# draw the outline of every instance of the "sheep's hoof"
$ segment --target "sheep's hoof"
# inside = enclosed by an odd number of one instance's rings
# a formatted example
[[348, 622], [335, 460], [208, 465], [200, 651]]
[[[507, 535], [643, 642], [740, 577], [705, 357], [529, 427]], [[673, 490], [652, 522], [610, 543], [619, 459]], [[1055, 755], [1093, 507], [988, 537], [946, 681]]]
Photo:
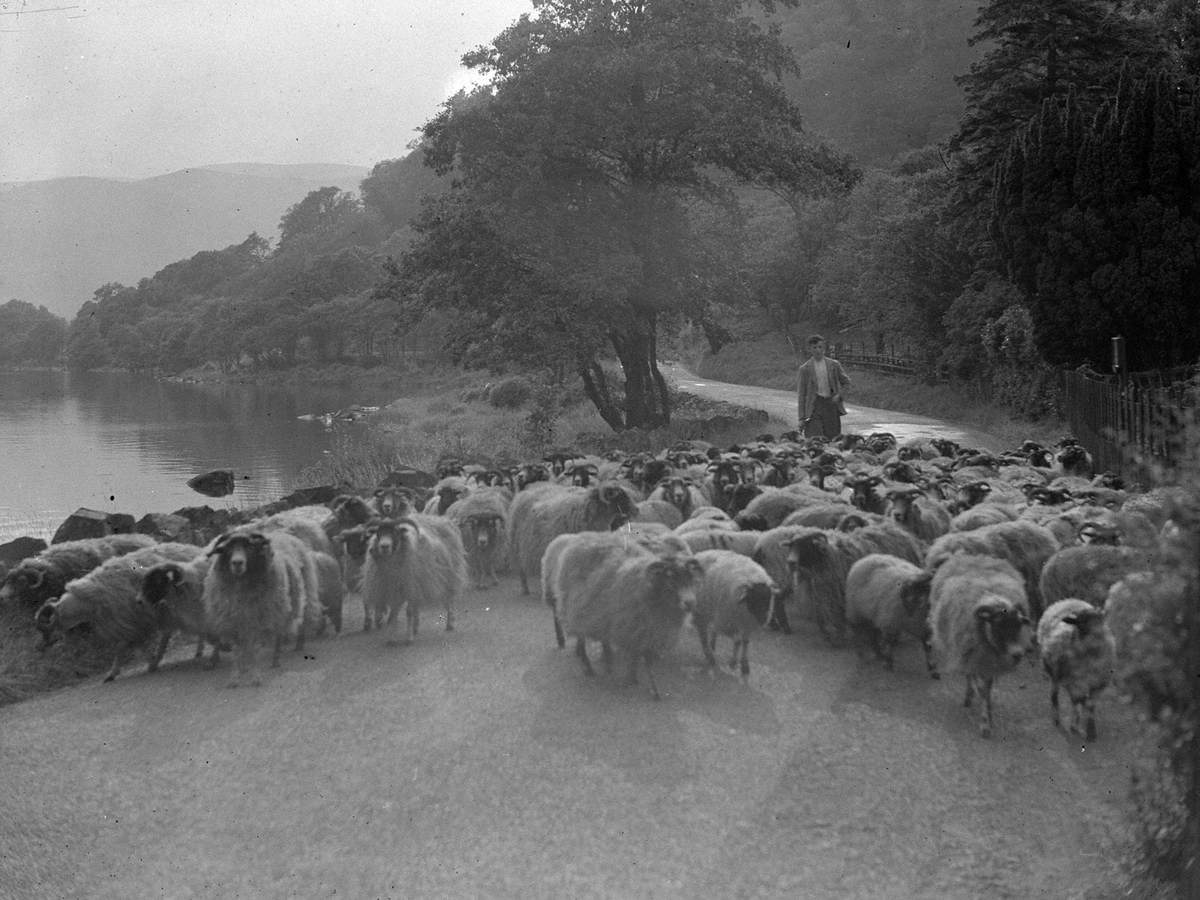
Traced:
[[108, 683], [114, 681], [116, 677], [116, 673], [109, 673], [103, 680], [104, 683]]

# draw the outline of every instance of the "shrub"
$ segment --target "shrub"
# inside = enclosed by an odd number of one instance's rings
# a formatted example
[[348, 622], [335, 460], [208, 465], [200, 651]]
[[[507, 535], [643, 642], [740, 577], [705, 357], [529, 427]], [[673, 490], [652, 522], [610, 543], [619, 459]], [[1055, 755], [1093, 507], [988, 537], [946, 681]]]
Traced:
[[504, 409], [517, 409], [530, 400], [534, 392], [533, 386], [526, 378], [515, 376], [500, 381], [494, 384], [489, 394], [489, 401], [494, 407]]

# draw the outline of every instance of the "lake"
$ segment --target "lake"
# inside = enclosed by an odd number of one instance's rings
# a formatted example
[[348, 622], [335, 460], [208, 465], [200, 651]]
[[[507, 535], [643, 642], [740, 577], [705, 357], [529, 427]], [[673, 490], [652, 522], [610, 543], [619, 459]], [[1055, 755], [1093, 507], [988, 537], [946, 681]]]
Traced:
[[[298, 416], [335, 411], [351, 405], [385, 405], [396, 397], [396, 389], [314, 385], [279, 386], [186, 384], [116, 373], [0, 372], [0, 469], [5, 475], [0, 490], [0, 543], [25, 534], [49, 539], [57, 525], [78, 507], [141, 516], [147, 512], [168, 512], [186, 506], [252, 506], [275, 500], [295, 489], [300, 473], [333, 447], [337, 429], [361, 433], [363, 426], [337, 423], [330, 429], [318, 421], [303, 421]], [[233, 469], [237, 480], [233, 495], [211, 499], [186, 487], [189, 477], [214, 469]]]

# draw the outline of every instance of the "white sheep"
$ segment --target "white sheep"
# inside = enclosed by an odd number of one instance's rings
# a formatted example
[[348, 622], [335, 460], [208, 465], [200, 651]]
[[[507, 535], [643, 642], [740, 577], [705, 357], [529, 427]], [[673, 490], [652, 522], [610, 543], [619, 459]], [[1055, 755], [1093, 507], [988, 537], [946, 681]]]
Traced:
[[1137, 548], [1096, 544], [1081, 544], [1059, 550], [1045, 562], [1039, 580], [1039, 590], [1046, 606], [1068, 598], [1086, 601], [1096, 608], [1103, 608], [1111, 586], [1132, 572], [1150, 568], [1152, 555], [1147, 551]]
[[747, 556], [729, 550], [713, 549], [696, 553], [695, 557], [704, 574], [695, 587], [695, 605], [693, 619], [705, 658], [709, 666], [716, 667], [715, 646], [718, 634], [728, 636], [733, 640], [733, 652], [729, 663], [731, 668], [737, 667], [743, 679], [749, 676], [748, 646], [751, 636], [759, 631], [770, 619], [777, 590], [775, 583], [764, 569]]
[[969, 707], [976, 696], [980, 699], [980, 736], [990, 737], [993, 725], [992, 690], [996, 677], [1014, 669], [1031, 649], [1033, 632], [1030, 623], [1023, 576], [1010, 562], [989, 556], [958, 552], [945, 559], [936, 570], [930, 586], [930, 624], [932, 649], [939, 672], [961, 672], [966, 678], [965, 706]]
[[587, 488], [537, 483], [518, 493], [509, 509], [510, 537], [510, 557], [520, 579], [523, 594], [529, 595], [529, 578], [538, 576], [542, 557], [549, 543], [558, 535], [586, 531], [609, 531], [625, 523], [634, 515], [637, 497], [633, 489], [621, 483], [609, 482]]
[[261, 684], [258, 657], [259, 644], [273, 642], [272, 667], [278, 667], [283, 641], [295, 636], [297, 651], [303, 648], [305, 623], [318, 621], [322, 614], [319, 597], [319, 576], [311, 552], [302, 541], [283, 531], [265, 532], [249, 529], [238, 529], [221, 535], [206, 552], [214, 558], [205, 578], [204, 589], [205, 612], [213, 632], [234, 645], [235, 669], [228, 686], [236, 688], [247, 675], [253, 685]]
[[[108, 560], [83, 576], [67, 583], [60, 598], [45, 603], [35, 614], [35, 623], [43, 638], [43, 647], [51, 645], [60, 634], [84, 623], [91, 625], [93, 640], [114, 648], [114, 659], [104, 681], [114, 680], [135, 649], [150, 643], [159, 632], [159, 623], [151, 611], [139, 602], [142, 581], [147, 571], [163, 562], [187, 563], [204, 552], [192, 544], [162, 543], [140, 549]], [[152, 672], [157, 669], [170, 637], [169, 633], [162, 635], [149, 654], [147, 670]]]
[[39, 606], [48, 600], [60, 596], [69, 581], [81, 577], [111, 558], [154, 545], [156, 541], [148, 535], [132, 534], [128, 535], [114, 535], [53, 544], [32, 558], [24, 560], [8, 571], [0, 588], [0, 602], [15, 601], [31, 606]]
[[894, 667], [894, 649], [902, 634], [908, 634], [920, 640], [925, 652], [927, 669], [934, 671], [929, 640], [929, 598], [932, 573], [909, 561], [887, 554], [870, 554], [854, 562], [847, 573], [845, 589], [845, 614], [848, 627], [867, 641], [889, 670]]
[[677, 505], [665, 499], [650, 498], [637, 503], [631, 521], [640, 522], [653, 522], [660, 523], [673, 529], [684, 523], [684, 517]]
[[1038, 645], [1043, 666], [1051, 681], [1051, 703], [1054, 725], [1061, 725], [1058, 698], [1059, 688], [1065, 688], [1072, 704], [1072, 716], [1068, 730], [1093, 742], [1096, 738], [1094, 699], [1097, 694], [1112, 683], [1116, 664], [1116, 647], [1114, 637], [1104, 621], [1104, 613], [1085, 600], [1068, 598], [1049, 604], [1037, 626]]
[[576, 637], [576, 651], [586, 675], [594, 675], [586, 648], [586, 640], [591, 639], [601, 642], [606, 668], [611, 669], [613, 646], [620, 648], [630, 656], [626, 684], [636, 684], [638, 664], [644, 661], [652, 698], [660, 699], [652, 668], [654, 661], [675, 644], [687, 613], [695, 605], [695, 583], [702, 575], [700, 566], [691, 555], [661, 555], [639, 547], [636, 541], [629, 541], [629, 552], [608, 556], [590, 570], [566, 569], [576, 576], [560, 581], [555, 591], [556, 617], [565, 633]]
[[986, 555], [1006, 560], [1015, 566], [1024, 578], [1027, 602], [1035, 620], [1040, 616], [1043, 606], [1039, 583], [1044, 564], [1059, 550], [1059, 543], [1051, 532], [1044, 527], [1028, 520], [1019, 519], [985, 526], [969, 531], [947, 533], [933, 542], [925, 556], [925, 566], [933, 570], [953, 554], [962, 552]]
[[468, 583], [466, 556], [458, 528], [444, 517], [416, 514], [395, 520], [382, 520], [367, 525], [371, 538], [363, 571], [363, 606], [374, 613], [386, 633], [387, 644], [400, 644], [398, 619], [401, 609], [405, 614], [405, 643], [411, 643], [419, 630], [420, 610], [425, 604], [440, 603], [445, 612], [445, 631], [454, 629], [454, 605]]
[[761, 536], [759, 532], [748, 532], [715, 527], [706, 529], [694, 529], [685, 531], [675, 530], [677, 534], [693, 553], [714, 549], [727, 550], [749, 557], [753, 555]]

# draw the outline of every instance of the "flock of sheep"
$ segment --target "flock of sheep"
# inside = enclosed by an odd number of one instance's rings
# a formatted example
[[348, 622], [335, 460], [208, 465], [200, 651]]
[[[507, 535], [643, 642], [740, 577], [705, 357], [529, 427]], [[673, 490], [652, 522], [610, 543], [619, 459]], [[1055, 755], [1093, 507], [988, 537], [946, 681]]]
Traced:
[[15, 566], [4, 578], [0, 602], [26, 604], [46, 646], [86, 622], [94, 638], [114, 648], [111, 681], [137, 648], [147, 648], [150, 672], [158, 666], [173, 634], [191, 634], [215, 667], [222, 651], [233, 651], [232, 684], [261, 683], [264, 650], [278, 666], [283, 646], [341, 628], [345, 597], [361, 600], [364, 630], [380, 629], [389, 645], [416, 639], [423, 609], [439, 610], [446, 630], [453, 630], [455, 603], [470, 585], [482, 590], [515, 573], [526, 596], [536, 587], [550, 610], [559, 647], [571, 636], [584, 672], [594, 674], [589, 648], [598, 646], [606, 671], [620, 650], [630, 684], [644, 671], [655, 699], [654, 663], [675, 645], [690, 616], [707, 666], [717, 667], [716, 638], [731, 640], [730, 668], [749, 676], [749, 640], [764, 626], [792, 631], [788, 610], [812, 621], [831, 644], [872, 652], [890, 669], [897, 643], [907, 636], [921, 642], [930, 674], [961, 673], [966, 681], [965, 706], [978, 701], [980, 734], [992, 733], [992, 684], [1036, 650], [1050, 679], [1053, 719], [1058, 725], [1060, 689], [1072, 703], [1068, 729], [1092, 741], [1096, 736], [1094, 697], [1111, 683], [1125, 638], [1137, 630], [1140, 595], [1158, 588], [1159, 559], [1183, 536], [1173, 523], [1170, 493], [1127, 490], [1118, 477], [1093, 472], [1089, 453], [1070, 439], [1051, 449], [1030, 443], [997, 455], [936, 440], [897, 441], [891, 434], [845, 435], [827, 443], [791, 432], [723, 449], [692, 440], [653, 455], [615, 453], [603, 458], [563, 452], [504, 471], [444, 460], [432, 489], [389, 486], [255, 518], [212, 538], [203, 546], [127, 534], [56, 544]]

